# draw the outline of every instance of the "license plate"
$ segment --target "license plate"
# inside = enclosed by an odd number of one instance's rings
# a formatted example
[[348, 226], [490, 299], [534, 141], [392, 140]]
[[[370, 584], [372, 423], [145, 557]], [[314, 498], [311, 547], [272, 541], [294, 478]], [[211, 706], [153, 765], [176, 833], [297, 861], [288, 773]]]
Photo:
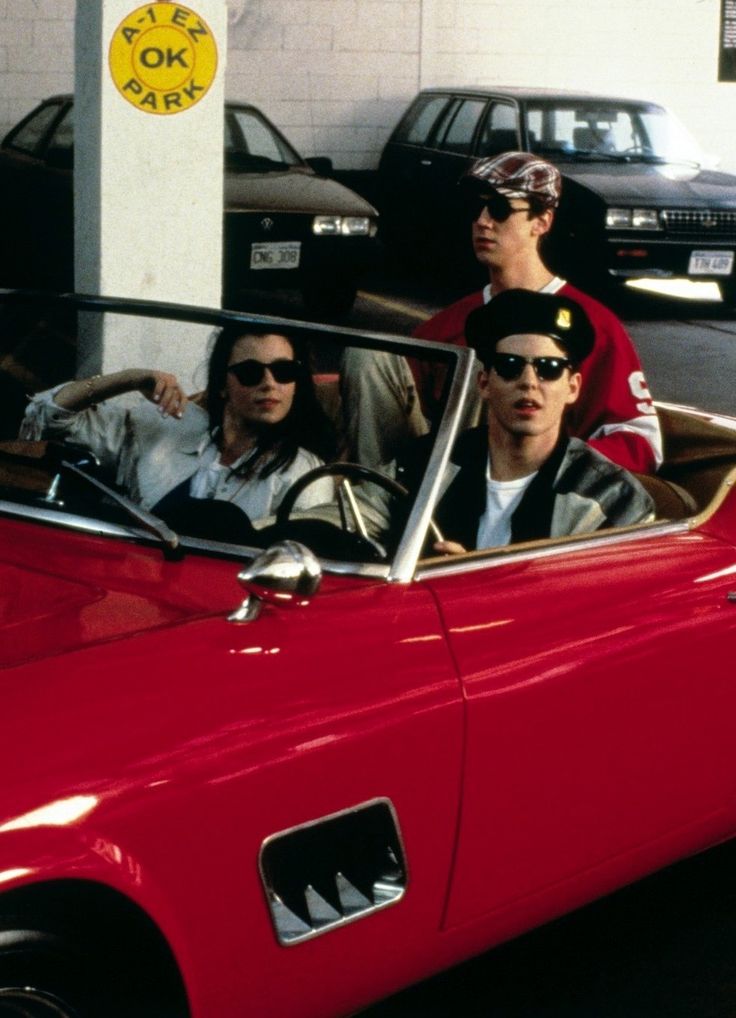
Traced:
[[251, 245], [251, 251], [250, 266], [251, 270], [278, 269], [295, 269], [299, 267], [301, 243], [296, 241], [286, 242], [256, 242]]
[[734, 261], [734, 251], [721, 251], [717, 252], [692, 250], [690, 257], [688, 271], [688, 275], [710, 275], [727, 276], [732, 273]]

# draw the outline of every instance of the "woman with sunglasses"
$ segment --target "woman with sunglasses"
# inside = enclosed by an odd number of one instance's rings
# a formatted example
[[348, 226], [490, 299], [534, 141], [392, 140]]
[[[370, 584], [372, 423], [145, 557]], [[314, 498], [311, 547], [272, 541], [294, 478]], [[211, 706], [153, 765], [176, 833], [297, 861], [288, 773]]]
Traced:
[[438, 552], [452, 553], [550, 537], [558, 537], [640, 522], [653, 517], [653, 504], [649, 495], [632, 475], [581, 440], [567, 435], [564, 416], [581, 394], [580, 363], [593, 351], [594, 331], [582, 308], [575, 302], [550, 294], [518, 289], [503, 291], [489, 304], [470, 312], [464, 329], [469, 344], [475, 348], [483, 365], [478, 380], [480, 395], [487, 408], [487, 423], [461, 434], [451, 456], [453, 475], [435, 516], [447, 539], [434, 546]]
[[[81, 445], [91, 450], [133, 499], [171, 522], [182, 521], [189, 532], [201, 529], [196, 526], [197, 509], [203, 499], [230, 504], [246, 513], [250, 522], [261, 520], [274, 514], [287, 490], [301, 475], [322, 464], [331, 451], [331, 427], [317, 401], [310, 372], [295, 339], [260, 328], [240, 327], [220, 331], [210, 353], [204, 407], [188, 400], [174, 375], [150, 369], [131, 369], [66, 383], [36, 396], [29, 405], [21, 430], [21, 438], [57, 438]], [[297, 504], [300, 509], [330, 501], [333, 493], [330, 477], [309, 486]], [[131, 407], [110, 398], [134, 391], [146, 398]]]

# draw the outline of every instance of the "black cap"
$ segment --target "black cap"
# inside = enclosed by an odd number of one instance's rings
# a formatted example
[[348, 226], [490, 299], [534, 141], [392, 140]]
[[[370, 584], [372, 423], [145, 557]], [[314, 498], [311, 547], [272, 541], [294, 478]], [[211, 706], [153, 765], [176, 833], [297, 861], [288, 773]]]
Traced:
[[468, 345], [475, 350], [483, 363], [487, 365], [499, 341], [511, 335], [531, 334], [548, 336], [563, 346], [574, 363], [580, 363], [593, 349], [595, 334], [589, 319], [581, 306], [572, 300], [556, 295], [520, 289], [503, 291], [486, 304], [472, 311], [466, 319], [465, 334]]

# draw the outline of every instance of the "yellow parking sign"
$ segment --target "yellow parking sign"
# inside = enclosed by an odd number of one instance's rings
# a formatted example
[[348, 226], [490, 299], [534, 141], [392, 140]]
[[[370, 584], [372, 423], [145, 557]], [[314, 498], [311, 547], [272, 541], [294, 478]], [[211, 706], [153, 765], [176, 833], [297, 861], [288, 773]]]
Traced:
[[137, 8], [120, 23], [112, 38], [109, 51], [109, 66], [114, 83], [122, 96], [135, 107], [152, 114], [167, 115], [182, 112], [192, 107], [206, 94], [216, 75], [218, 59], [217, 46], [212, 32], [200, 16], [189, 8], [172, 2], [157, 2]]

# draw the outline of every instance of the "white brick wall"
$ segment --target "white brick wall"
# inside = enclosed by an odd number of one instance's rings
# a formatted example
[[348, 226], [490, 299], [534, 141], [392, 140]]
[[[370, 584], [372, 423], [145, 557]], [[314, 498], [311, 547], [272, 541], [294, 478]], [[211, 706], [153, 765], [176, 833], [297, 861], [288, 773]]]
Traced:
[[[736, 167], [736, 84], [717, 83], [719, 0], [506, 0], [228, 0], [231, 17], [226, 91], [231, 97], [251, 100], [264, 109], [306, 155], [330, 155], [340, 169], [374, 167], [386, 137], [420, 84], [524, 84], [599, 90], [657, 100], [670, 105], [691, 128], [706, 149], [722, 156], [724, 165]], [[0, 0], [0, 128], [6, 128], [47, 94], [72, 88], [74, 0]]]

